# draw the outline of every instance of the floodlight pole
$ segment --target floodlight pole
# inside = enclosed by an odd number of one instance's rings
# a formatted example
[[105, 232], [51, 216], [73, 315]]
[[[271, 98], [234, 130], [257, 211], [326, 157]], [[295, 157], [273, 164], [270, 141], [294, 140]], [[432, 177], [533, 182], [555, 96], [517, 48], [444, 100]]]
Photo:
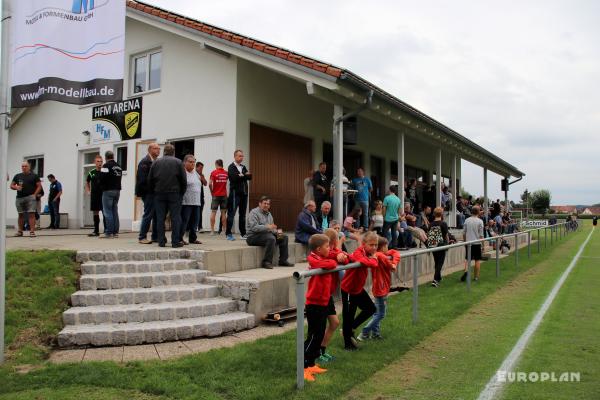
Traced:
[[5, 311], [5, 306], [6, 290], [5, 286], [6, 276], [6, 213], [7, 185], [6, 178], [7, 174], [8, 140], [8, 135], [10, 127], [10, 108], [8, 92], [9, 88], [8, 82], [9, 52], [9, 33], [10, 9], [8, 0], [0, 0], [2, 4], [1, 29], [2, 35], [0, 69], [0, 364], [4, 363]]

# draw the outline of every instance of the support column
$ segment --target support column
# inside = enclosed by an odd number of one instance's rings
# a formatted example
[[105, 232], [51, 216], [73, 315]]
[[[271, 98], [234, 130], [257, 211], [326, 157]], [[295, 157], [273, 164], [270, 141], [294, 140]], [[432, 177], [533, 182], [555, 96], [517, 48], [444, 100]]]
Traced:
[[450, 226], [455, 227], [457, 226], [457, 214], [456, 216], [457, 194], [460, 193], [457, 187], [457, 156], [453, 155], [452, 163], [451, 180], [451, 189], [452, 201], [450, 209], [450, 215], [449, 220]]
[[484, 185], [484, 216], [487, 217], [488, 215], [489, 209], [488, 192], [488, 188], [487, 183], [488, 179], [487, 178], [488, 176], [487, 171], [488, 173], [487, 167], [484, 167], [483, 173]]
[[436, 160], [436, 207], [440, 207], [441, 205], [441, 190], [442, 174], [441, 169], [442, 171], [442, 149], [438, 148]]
[[401, 209], [404, 210], [404, 197], [405, 199], [404, 191], [405, 179], [404, 174], [405, 168], [404, 145], [404, 138], [405, 136], [403, 132], [398, 133], [397, 148], [397, 163], [398, 169], [397, 173], [398, 179], [398, 196], [401, 202]]
[[[505, 193], [505, 212], [509, 212], [510, 210], [508, 199], [508, 190], [506, 190]], [[508, 183], [508, 181], [509, 177], [507, 175], [505, 178]], [[507, 185], [507, 189], [509, 188]]]
[[334, 105], [333, 121], [333, 176], [336, 182], [333, 202], [334, 214], [335, 218], [338, 222], [343, 223], [343, 187], [342, 183], [343, 159], [343, 122], [336, 123], [337, 119], [343, 117], [343, 107], [340, 105]]

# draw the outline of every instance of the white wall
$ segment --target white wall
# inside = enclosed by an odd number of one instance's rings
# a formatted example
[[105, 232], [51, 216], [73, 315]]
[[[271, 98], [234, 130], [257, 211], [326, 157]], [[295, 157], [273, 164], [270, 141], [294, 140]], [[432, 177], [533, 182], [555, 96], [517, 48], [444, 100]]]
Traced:
[[[129, 96], [129, 60], [132, 55], [155, 48], [163, 48], [161, 90], [144, 96], [143, 113], [143, 140], [154, 139], [161, 141], [176, 138], [194, 138], [204, 135], [222, 133], [224, 138], [224, 148], [232, 149], [235, 145], [235, 107], [237, 62], [234, 57], [227, 58], [205, 49], [198, 43], [158, 29], [128, 18], [126, 24], [126, 54], [125, 93]], [[54, 173], [65, 189], [60, 211], [69, 213], [69, 227], [74, 228], [81, 226], [81, 173], [79, 150], [98, 148], [102, 152], [113, 148], [120, 143], [105, 144], [101, 146], [89, 146], [81, 131], [90, 130], [92, 109], [48, 101], [29, 109], [14, 124], [9, 136], [9, 170], [11, 176], [20, 171], [20, 163], [25, 156], [43, 154], [45, 159], [45, 174]], [[123, 188], [119, 205], [121, 222], [123, 229], [130, 229], [134, 210], [135, 154], [135, 141], [129, 141], [128, 172], [122, 179]], [[17, 215], [14, 205], [15, 192], [10, 190], [7, 201], [8, 223], [15, 224]], [[207, 162], [209, 172], [212, 162]], [[47, 194], [47, 182], [43, 183]]]

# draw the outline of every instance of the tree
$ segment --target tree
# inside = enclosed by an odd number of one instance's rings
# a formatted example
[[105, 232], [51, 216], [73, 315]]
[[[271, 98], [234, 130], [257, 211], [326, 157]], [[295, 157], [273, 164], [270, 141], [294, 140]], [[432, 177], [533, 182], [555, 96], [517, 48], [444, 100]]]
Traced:
[[551, 200], [551, 194], [549, 190], [545, 189], [540, 189], [542, 190], [537, 190], [530, 194], [529, 200], [531, 208], [533, 209], [535, 213], [545, 214], [548, 210], [550, 206]]
[[472, 195], [462, 187], [461, 187], [459, 192], [461, 197], [465, 199]]

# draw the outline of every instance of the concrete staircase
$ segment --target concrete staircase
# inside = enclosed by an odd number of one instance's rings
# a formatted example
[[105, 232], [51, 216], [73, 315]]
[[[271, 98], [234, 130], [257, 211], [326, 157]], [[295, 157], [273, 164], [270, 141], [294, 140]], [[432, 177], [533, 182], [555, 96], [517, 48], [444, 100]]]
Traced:
[[81, 264], [80, 290], [70, 296], [73, 307], [63, 313], [64, 328], [58, 335], [59, 347], [86, 346], [108, 346], [131, 345], [188, 339], [205, 336], [218, 336], [229, 332], [255, 327], [255, 315], [247, 313], [247, 302], [221, 296], [221, 288], [205, 282], [211, 273], [203, 268], [204, 251], [162, 250], [79, 252], [76, 257]]

